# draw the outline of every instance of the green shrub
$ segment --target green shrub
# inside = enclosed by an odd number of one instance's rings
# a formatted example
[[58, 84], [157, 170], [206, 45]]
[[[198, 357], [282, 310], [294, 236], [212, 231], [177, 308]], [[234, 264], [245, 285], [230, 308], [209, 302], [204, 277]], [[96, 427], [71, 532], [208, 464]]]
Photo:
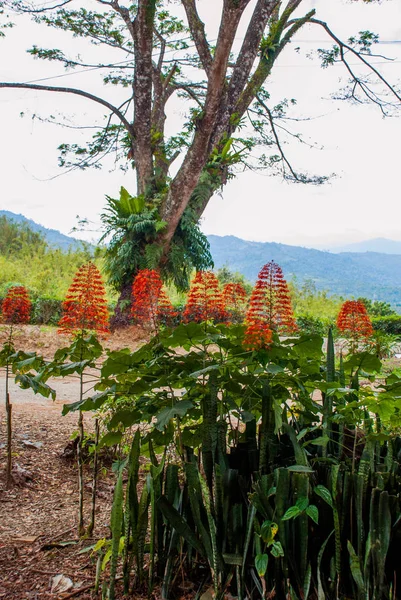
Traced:
[[392, 316], [378, 317], [372, 319], [372, 324], [375, 331], [380, 331], [385, 333], [394, 335], [401, 336], [401, 315], [396, 315]]
[[33, 300], [32, 304], [31, 323], [38, 324], [44, 324], [57, 325], [61, 317], [62, 311], [62, 301], [57, 299], [40, 297]]
[[321, 318], [310, 315], [299, 315], [295, 318], [299, 329], [302, 333], [307, 334], [326, 336], [329, 326], [333, 325], [332, 321], [327, 318]]

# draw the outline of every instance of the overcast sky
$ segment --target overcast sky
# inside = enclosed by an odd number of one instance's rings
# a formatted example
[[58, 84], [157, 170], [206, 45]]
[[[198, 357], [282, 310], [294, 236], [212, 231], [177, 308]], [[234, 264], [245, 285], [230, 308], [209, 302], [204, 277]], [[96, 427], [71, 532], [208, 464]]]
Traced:
[[[201, 226], [205, 232], [221, 235], [235, 235], [249, 240], [272, 241], [315, 247], [324, 247], [376, 237], [385, 237], [401, 240], [401, 207], [399, 187], [401, 118], [383, 119], [379, 110], [371, 106], [356, 106], [332, 99], [332, 94], [347, 82], [347, 74], [340, 65], [322, 71], [317, 60], [312, 60], [305, 55], [325, 44], [323, 29], [309, 25], [300, 32], [295, 43], [283, 53], [273, 72], [269, 85], [273, 100], [296, 98], [298, 103], [291, 116], [313, 119], [291, 125], [312, 147], [294, 142], [286, 147], [294, 165], [316, 174], [336, 174], [328, 183], [319, 187], [285, 183], [280, 178], [252, 172], [240, 174], [224, 188], [222, 197], [217, 196], [209, 203]], [[102, 108], [82, 98], [32, 91], [0, 89], [0, 141], [1, 187], [0, 208], [23, 214], [46, 226], [68, 234], [76, 222], [76, 215], [88, 218], [97, 229], [106, 194], [117, 196], [121, 184], [134, 193], [135, 189], [133, 174], [110, 170], [63, 173], [57, 166], [57, 147], [61, 142], [74, 141], [91, 131], [77, 132], [42, 123], [31, 115], [65, 114], [80, 125], [99, 122], [103, 114]], [[56, 76], [49, 84], [80, 87], [100, 93], [113, 100], [114, 89], [100, 90], [97, 72], [79, 73], [64, 70], [61, 65], [32, 59], [24, 50], [34, 44], [46, 47], [62, 47], [74, 55], [79, 51], [83, 56], [86, 45], [82, 41], [62, 36], [58, 32], [34, 25], [25, 18], [17, 18], [17, 28], [8, 31], [5, 39], [0, 41], [1, 54], [0, 81], [28, 81]], [[401, 82], [401, 0], [385, 0], [377, 5], [345, 0], [304, 0], [302, 13], [314, 6], [317, 10], [317, 17], [326, 21], [340, 37], [346, 38], [362, 30], [372, 30], [380, 34], [381, 43], [374, 50], [394, 59], [391, 63], [377, 57], [377, 65], [391, 82]], [[214, 0], [201, 0], [198, 5], [212, 38], [218, 22], [219, 3]], [[179, 117], [179, 104], [170, 107], [172, 118]], [[88, 232], [82, 237], [93, 238], [97, 234]], [[94, 49], [88, 48], [93, 61]], [[111, 52], [110, 62], [116, 58]]]

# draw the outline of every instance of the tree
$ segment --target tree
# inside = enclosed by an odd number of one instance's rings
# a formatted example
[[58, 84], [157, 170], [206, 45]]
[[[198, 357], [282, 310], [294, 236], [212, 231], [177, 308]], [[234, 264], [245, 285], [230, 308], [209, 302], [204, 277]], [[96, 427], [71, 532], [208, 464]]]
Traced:
[[[157, 229], [149, 242], [156, 248], [147, 267], [162, 266], [165, 276], [172, 276], [176, 270], [170, 260], [176, 245], [182, 242], [182, 230], [185, 220], [195, 227], [210, 199], [235, 173], [236, 167], [280, 169], [285, 177], [298, 182], [319, 182], [323, 179], [297, 172], [285, 155], [278, 126], [285, 117], [288, 99], [272, 107], [267, 85], [277, 59], [304, 25], [311, 24], [321, 29], [335, 45], [318, 51], [324, 68], [341, 61], [349, 74], [350, 82], [348, 96], [359, 101], [368, 100], [378, 105], [385, 113], [391, 103], [382, 94], [383, 89], [399, 103], [401, 96], [369, 61], [377, 35], [365, 31], [343, 43], [327, 25], [317, 18], [315, 9], [302, 13], [304, 0], [257, 0], [250, 14], [243, 16], [251, 0], [224, 0], [217, 40], [209, 40], [195, 0], [182, 0], [174, 6], [166, 1], [139, 0], [131, 5], [124, 5], [118, 0], [97, 0], [98, 11], [75, 5], [74, 0], [63, 0], [35, 8], [24, 0], [8, 0], [5, 4], [12, 10], [31, 14], [35, 21], [89, 40], [99, 49], [99, 62], [90, 63], [79, 57], [67, 56], [61, 49], [33, 46], [29, 51], [33, 57], [61, 63], [67, 68], [96, 68], [102, 73], [104, 84], [122, 86], [127, 95], [119, 105], [83, 89], [31, 83], [0, 82], [2, 88], [23, 88], [78, 95], [107, 109], [106, 122], [86, 147], [64, 144], [60, 147], [60, 164], [65, 167], [99, 166], [103, 156], [112, 150], [125, 167], [130, 160], [136, 174], [136, 198], [141, 198], [144, 222], [154, 210]], [[185, 121], [171, 136], [166, 126], [167, 110], [173, 97], [183, 98], [187, 109]], [[113, 61], [116, 49], [122, 52], [123, 60], [105, 63], [101, 47], [113, 48]], [[247, 18], [246, 29], [239, 51], [234, 47], [239, 26]], [[354, 64], [356, 59], [365, 71], [365, 75], [360, 74]], [[143, 255], [148, 242], [145, 238], [140, 249]], [[381, 90], [372, 83], [372, 77], [382, 86]], [[266, 148], [273, 148], [273, 152], [266, 154]]]

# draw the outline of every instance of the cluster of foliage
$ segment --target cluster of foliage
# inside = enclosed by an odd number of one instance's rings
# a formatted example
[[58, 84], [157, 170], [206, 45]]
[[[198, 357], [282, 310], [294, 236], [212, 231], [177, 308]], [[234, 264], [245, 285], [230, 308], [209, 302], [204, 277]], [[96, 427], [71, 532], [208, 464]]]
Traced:
[[[298, 318], [313, 319], [319, 318], [325, 325], [328, 323], [334, 323], [338, 314], [343, 299], [324, 290], [318, 290], [315, 283], [309, 279], [306, 280], [300, 285], [295, 277], [289, 283], [291, 298], [294, 311]], [[324, 330], [327, 331], [327, 326]]]
[[[202, 583], [198, 592], [211, 585], [216, 598], [228, 593], [239, 598], [306, 598], [313, 595], [330, 599], [341, 597], [391, 597], [400, 572], [393, 558], [398, 542], [398, 524], [401, 520], [399, 451], [401, 423], [399, 401], [400, 376], [397, 371], [375, 384], [382, 367], [379, 359], [368, 351], [354, 353], [335, 363], [333, 337], [330, 330], [326, 357], [323, 353], [321, 336], [295, 334], [280, 340], [280, 326], [289, 324], [288, 293], [278, 266], [271, 263], [262, 270], [253, 316], [265, 315], [270, 335], [269, 344], [247, 351], [247, 325], [212, 324], [211, 320], [165, 329], [134, 353], [125, 350], [106, 352], [94, 394], [83, 393], [85, 370], [95, 367], [104, 350], [94, 334], [104, 331], [104, 318], [87, 318], [88, 299], [104, 315], [104, 293], [100, 293], [99, 275], [91, 263], [79, 270], [66, 305], [63, 324], [75, 335], [70, 346], [57, 352], [52, 362], [44, 364], [35, 356], [13, 358], [13, 366], [21, 385], [48, 395], [52, 392], [44, 382], [50, 377], [77, 374], [80, 380], [79, 400], [64, 407], [63, 412], [79, 411], [78, 469], [79, 473], [79, 535], [93, 532], [97, 466], [95, 459], [91, 521], [86, 529], [83, 518], [83, 411], [102, 412], [107, 434], [95, 441], [95, 458], [98, 447], [123, 443], [136, 431], [125, 461], [119, 461], [111, 522], [111, 539], [100, 539], [93, 551], [98, 554], [97, 587], [102, 573], [110, 599], [116, 598], [116, 573], [121, 562], [125, 592], [162, 586], [162, 596], [167, 599], [178, 593], [179, 584], [173, 573], [180, 569], [189, 581]], [[149, 456], [150, 464], [144, 487], [139, 482], [139, 456]], [[160, 280], [148, 274], [154, 290], [161, 290]], [[263, 312], [259, 290], [266, 292], [267, 309]], [[36, 369], [35, 377], [26, 371]]]
[[105, 289], [100, 272], [91, 261], [81, 266], [77, 272], [70, 287], [63, 303], [63, 315], [59, 323], [59, 333], [70, 334], [74, 334], [83, 332], [94, 331], [105, 334], [109, 333], [108, 320], [108, 313]]
[[360, 341], [369, 339], [373, 333], [373, 327], [364, 303], [358, 300], [351, 300], [343, 302], [340, 311], [338, 315], [336, 324], [338, 331], [348, 337], [351, 345], [352, 351], [356, 349]]
[[30, 319], [31, 307], [32, 305], [29, 296], [28, 290], [23, 286], [14, 286], [9, 288], [8, 292], [1, 305], [1, 314], [3, 322], [10, 324], [17, 324], [28, 323]]
[[184, 214], [174, 236], [168, 259], [160, 266], [161, 249], [155, 241], [167, 224], [159, 218], [157, 207], [146, 201], [145, 196], [132, 197], [125, 188], [121, 186], [119, 199], [107, 198], [107, 206], [101, 217], [104, 228], [104, 233], [100, 241], [108, 240], [105, 256], [105, 268], [110, 285], [117, 291], [122, 292], [132, 284], [132, 280], [140, 270], [148, 268], [152, 270], [159, 269], [165, 281], [171, 281], [180, 290], [187, 290], [192, 270], [208, 269], [214, 266], [206, 236], [200, 230], [194, 219], [189, 218], [188, 211]]
[[210, 271], [198, 271], [192, 281], [183, 315], [184, 322], [192, 321], [197, 322], [207, 321], [224, 322], [228, 321], [228, 313], [225, 307], [224, 302], [223, 295], [220, 289], [218, 280], [214, 273]]
[[[83, 243], [81, 249], [64, 251], [58, 248], [51, 248], [41, 234], [33, 231], [26, 225], [1, 217], [0, 222], [0, 296], [5, 297], [10, 286], [23, 285], [29, 290], [32, 302], [40, 298], [41, 303], [63, 299], [74, 274], [81, 265], [96, 257], [96, 263], [100, 267], [103, 261], [102, 256], [103, 250], [94, 250]], [[109, 291], [109, 299], [113, 298]], [[57, 320], [56, 316], [53, 321]]]
[[158, 272], [154, 270], [145, 269], [139, 271], [134, 280], [132, 288], [132, 304], [131, 313], [134, 321], [145, 327], [149, 327], [154, 332], [158, 331], [160, 322], [166, 324], [171, 323], [176, 314], [166, 292], [163, 288], [163, 284]]
[[[244, 351], [245, 326], [234, 326], [190, 323], [167, 329], [131, 355], [126, 350], [110, 352], [102, 366], [98, 394], [68, 406], [63, 410], [95, 410], [107, 405], [107, 432], [100, 444], [122, 444], [125, 433], [137, 430], [126, 461], [121, 462], [113, 502], [112, 538], [100, 540], [95, 549], [103, 566], [110, 560], [109, 594], [115, 598], [117, 565], [122, 564], [125, 591], [162, 586], [163, 598], [176, 597], [180, 584], [173, 574], [181, 568], [186, 581], [202, 582], [199, 592], [211, 585], [216, 598], [227, 592], [240, 598], [268, 598], [273, 591], [278, 598], [308, 598], [311, 594], [330, 599], [341, 597], [390, 597], [400, 570], [394, 558], [399, 536], [397, 523], [401, 513], [399, 501], [400, 444], [399, 373], [393, 373], [378, 387], [373, 383], [382, 366], [378, 358], [367, 352], [357, 353], [335, 365], [332, 335], [326, 357], [322, 353], [322, 339], [318, 336], [297, 336], [281, 341], [273, 331], [271, 347], [256, 352]], [[139, 455], [151, 458], [144, 486], [139, 483]]]

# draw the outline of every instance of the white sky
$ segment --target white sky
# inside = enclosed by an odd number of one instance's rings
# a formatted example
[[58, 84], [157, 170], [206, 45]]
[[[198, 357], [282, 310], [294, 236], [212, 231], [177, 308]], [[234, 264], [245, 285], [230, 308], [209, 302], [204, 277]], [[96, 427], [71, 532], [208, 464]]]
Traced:
[[[293, 142], [287, 148], [295, 166], [303, 167], [312, 173], [337, 175], [330, 182], [320, 187], [289, 184], [276, 177], [250, 172], [241, 174], [224, 188], [222, 197], [216, 196], [210, 203], [205, 213], [202, 226], [206, 234], [233, 235], [251, 240], [280, 242], [305, 246], [326, 247], [380, 236], [401, 240], [401, 205], [399, 193], [401, 118], [383, 119], [377, 107], [357, 106], [330, 99], [330, 94], [347, 81], [346, 71], [339, 65], [322, 71], [318, 63], [305, 57], [306, 53], [324, 45], [325, 36], [322, 29], [312, 25], [302, 29], [295, 43], [283, 53], [272, 75], [269, 86], [273, 99], [296, 98], [298, 102], [292, 116], [315, 117], [312, 121], [295, 123], [294, 130], [303, 132], [304, 139], [324, 150], [313, 149]], [[1, 191], [0, 208], [23, 214], [46, 226], [68, 234], [75, 224], [77, 214], [98, 224], [106, 193], [117, 197], [120, 184], [135, 193], [133, 173], [110, 172], [106, 169], [82, 172], [76, 171], [63, 176], [57, 165], [57, 146], [64, 141], [79, 141], [79, 132], [64, 129], [32, 119], [30, 115], [67, 114], [81, 124], [97, 123], [103, 114], [103, 109], [87, 100], [73, 96], [33, 91], [0, 89], [0, 141]], [[86, 43], [33, 24], [25, 18], [17, 18], [17, 28], [8, 31], [5, 39], [0, 41], [1, 56], [0, 81], [27, 81], [67, 74], [47, 84], [81, 87], [99, 94], [117, 104], [119, 91], [113, 88], [101, 89], [97, 72], [83, 73], [66, 72], [60, 64], [34, 60], [24, 50], [34, 44], [45, 47], [62, 47], [72, 56], [80, 51], [84, 59], [96, 60], [93, 47], [85, 54]], [[317, 17], [326, 21], [339, 36], [345, 38], [367, 29], [377, 32], [384, 43], [375, 46], [375, 51], [395, 59], [391, 64], [377, 58], [381, 70], [392, 83], [401, 82], [401, 0], [385, 0], [377, 5], [347, 0], [303, 0], [302, 14], [315, 6]], [[211, 36], [215, 34], [219, 5], [215, 0], [201, 0], [198, 4]], [[175, 121], [179, 118], [179, 103], [170, 107]], [[107, 61], [123, 60], [111, 50]], [[81, 236], [91, 240], [96, 234], [87, 233]], [[84, 131], [81, 139], [89, 138], [91, 131]], [[295, 46], [302, 47], [299, 55], [294, 50]]]

